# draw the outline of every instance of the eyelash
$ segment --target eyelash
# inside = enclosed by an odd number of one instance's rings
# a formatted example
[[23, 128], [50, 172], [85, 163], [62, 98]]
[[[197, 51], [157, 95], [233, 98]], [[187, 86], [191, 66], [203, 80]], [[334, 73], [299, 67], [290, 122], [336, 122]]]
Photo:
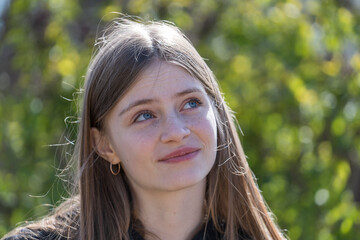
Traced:
[[135, 118], [133, 122], [135, 123], [138, 122], [142, 122], [148, 120], [148, 119], [143, 120], [141, 121], [137, 121], [138, 118], [144, 114], [148, 114], [152, 115], [152, 119], [154, 116], [154, 114], [147, 110], [145, 111], [143, 111], [139, 113], [135, 116]]
[[[148, 119], [143, 120], [139, 121], [137, 121], [138, 118], [144, 114], [149, 114], [153, 116], [150, 118], [149, 119], [153, 118], [155, 115], [151, 112], [147, 110], [145, 111], [139, 112], [135, 117], [133, 122], [135, 123], [138, 122], [142, 122], [148, 120]], [[197, 98], [192, 98], [187, 100], [186, 101], [186, 102], [183, 107], [183, 109], [185, 105], [191, 102], [196, 102], [198, 105], [195, 107], [194, 108], [197, 108], [202, 105], [202, 102]], [[193, 109], [193, 108], [189, 108], [192, 109]], [[187, 110], [186, 108], [185, 110]]]
[[184, 105], [184, 106], [189, 103], [192, 102], [196, 102], [198, 105], [197, 104], [196, 108], [202, 105], [202, 102], [197, 98], [190, 98], [192, 99], [188, 99]]

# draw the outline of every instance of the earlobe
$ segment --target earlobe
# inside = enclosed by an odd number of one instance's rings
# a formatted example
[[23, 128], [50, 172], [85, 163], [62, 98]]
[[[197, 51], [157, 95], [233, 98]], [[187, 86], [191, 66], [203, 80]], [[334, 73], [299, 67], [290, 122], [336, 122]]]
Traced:
[[100, 156], [112, 164], [116, 164], [120, 163], [120, 160], [117, 155], [112, 146], [110, 141], [109, 141], [108, 137], [96, 128], [91, 128], [91, 143], [93, 148], [97, 153]]

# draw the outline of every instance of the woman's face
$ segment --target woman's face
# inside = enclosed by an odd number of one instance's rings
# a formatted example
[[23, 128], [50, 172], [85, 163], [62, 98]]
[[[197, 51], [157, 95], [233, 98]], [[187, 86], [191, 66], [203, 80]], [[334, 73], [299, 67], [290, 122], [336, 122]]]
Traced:
[[134, 191], [175, 191], [199, 184], [204, 184], [207, 176], [214, 163], [216, 156], [217, 139], [215, 118], [211, 102], [200, 81], [196, 79], [180, 67], [163, 61], [156, 61], [143, 71], [136, 82], [121, 99], [107, 117], [105, 134], [109, 145], [108, 147], [111, 154], [107, 157], [110, 162], [114, 163], [121, 161], [122, 171], [124, 171]]

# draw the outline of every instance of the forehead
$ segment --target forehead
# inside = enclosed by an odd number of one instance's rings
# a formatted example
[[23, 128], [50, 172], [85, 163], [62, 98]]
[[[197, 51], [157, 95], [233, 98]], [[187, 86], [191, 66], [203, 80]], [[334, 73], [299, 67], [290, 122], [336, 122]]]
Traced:
[[204, 87], [200, 81], [194, 77], [181, 67], [174, 64], [163, 61], [155, 61], [148, 66], [140, 73], [132, 87], [128, 90], [123, 99], [146, 97], [146, 98], [153, 97], [166, 97], [190, 88], [197, 88], [205, 93]]

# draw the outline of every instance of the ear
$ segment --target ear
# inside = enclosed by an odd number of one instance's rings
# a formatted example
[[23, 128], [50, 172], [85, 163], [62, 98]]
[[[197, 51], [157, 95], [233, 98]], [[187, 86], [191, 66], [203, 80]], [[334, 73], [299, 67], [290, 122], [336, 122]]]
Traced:
[[92, 147], [94, 148], [98, 155], [112, 164], [116, 164], [120, 163], [120, 160], [115, 151], [109, 139], [105, 134], [94, 127], [95, 128], [91, 128], [91, 139]]

